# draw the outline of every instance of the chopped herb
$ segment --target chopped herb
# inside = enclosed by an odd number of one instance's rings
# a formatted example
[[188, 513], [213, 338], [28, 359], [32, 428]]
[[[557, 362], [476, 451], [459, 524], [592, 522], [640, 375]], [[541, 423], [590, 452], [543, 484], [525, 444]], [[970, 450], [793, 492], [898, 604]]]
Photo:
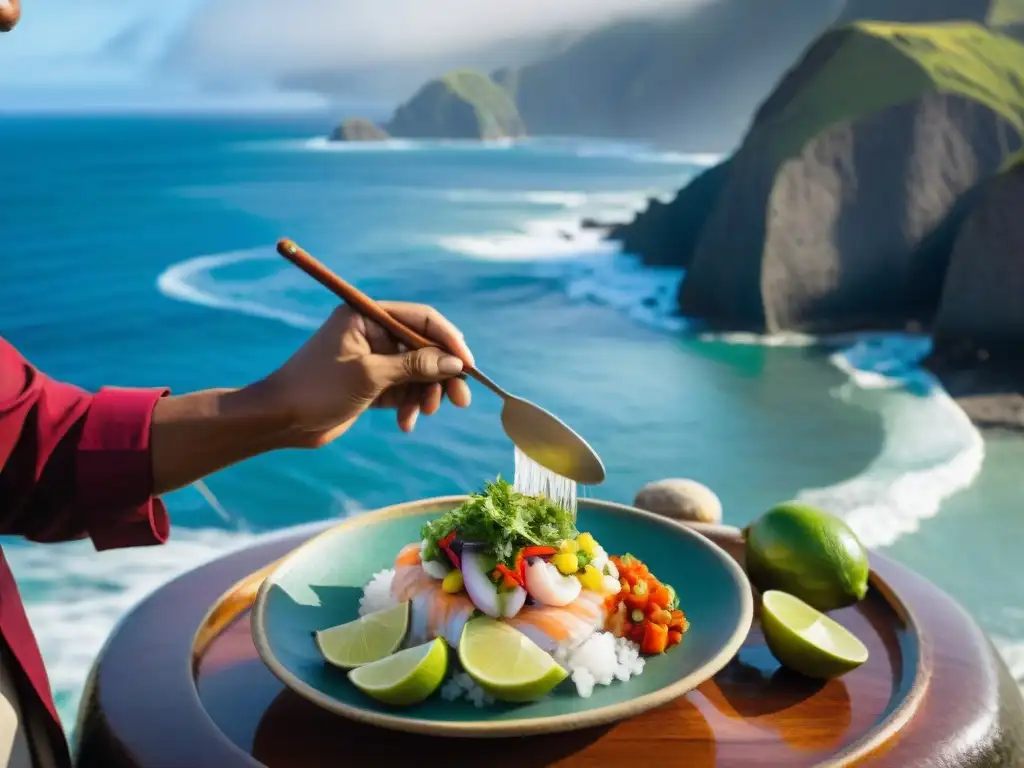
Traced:
[[576, 538], [577, 532], [570, 513], [559, 505], [543, 496], [535, 497], [522, 494], [500, 476], [493, 482], [488, 482], [481, 493], [473, 495], [458, 507], [423, 525], [421, 529], [421, 538], [426, 541], [423, 555], [426, 560], [441, 559], [440, 542], [455, 531], [461, 541], [481, 541], [498, 561], [506, 566], [513, 567], [517, 551], [526, 546], [557, 546], [561, 540]]

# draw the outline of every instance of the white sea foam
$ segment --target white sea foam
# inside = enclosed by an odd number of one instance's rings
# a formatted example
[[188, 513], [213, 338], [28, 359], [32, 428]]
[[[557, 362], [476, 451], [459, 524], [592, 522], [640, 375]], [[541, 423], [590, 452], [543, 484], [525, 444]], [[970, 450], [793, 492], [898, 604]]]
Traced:
[[501, 232], [482, 235], [453, 235], [440, 238], [439, 245], [448, 251], [480, 259], [496, 261], [533, 261], [545, 259], [564, 259], [568, 257], [576, 258], [601, 253], [611, 253], [617, 250], [615, 244], [604, 241], [599, 230], [582, 230], [577, 219], [541, 219], [524, 223], [521, 232]]
[[510, 149], [516, 145], [515, 140], [507, 139], [486, 141], [468, 140], [413, 140], [392, 138], [380, 141], [358, 141], [354, 142], [334, 141], [325, 136], [315, 136], [303, 139], [296, 139], [244, 142], [235, 145], [235, 150], [265, 152], [303, 152], [358, 153], [402, 152], [447, 150], [470, 151], [490, 151]]
[[[942, 388], [938, 380], [918, 365], [931, 348], [928, 336], [892, 333], [868, 333], [820, 339], [798, 334], [760, 336], [753, 334], [726, 334], [713, 337], [733, 343], [778, 346], [802, 346], [824, 342], [846, 347], [830, 356], [831, 363], [851, 377], [832, 394], [843, 402], [881, 415], [884, 436], [881, 452], [862, 473], [838, 485], [802, 491], [798, 497], [842, 515], [869, 547], [889, 546], [902, 536], [916, 531], [922, 521], [937, 515], [946, 499], [971, 485], [980, 472], [984, 458], [984, 440], [965, 413]], [[883, 397], [877, 390], [889, 390]]]
[[27, 611], [41, 648], [55, 694], [62, 698], [61, 714], [67, 727], [71, 727], [86, 675], [111, 630], [130, 609], [155, 589], [179, 573], [253, 541], [251, 534], [212, 529], [196, 530], [176, 528], [165, 546], [115, 550], [99, 553], [86, 541], [65, 544], [8, 547], [4, 552], [27, 600]]
[[618, 309], [637, 322], [668, 331], [681, 331], [687, 328], [687, 320], [677, 314], [678, 288], [684, 273], [681, 269], [644, 267], [637, 258], [613, 251], [577, 264], [566, 265], [566, 290], [570, 299], [592, 301]]
[[570, 154], [580, 158], [619, 159], [646, 164], [684, 165], [701, 168], [717, 165], [725, 156], [719, 153], [660, 151], [637, 143], [587, 140], [577, 140], [567, 143], [542, 139], [499, 139], [484, 141], [468, 139], [402, 139], [392, 138], [381, 141], [349, 142], [332, 140], [323, 135], [297, 139], [242, 142], [235, 145], [236, 150], [266, 152], [299, 152], [366, 153], [453, 150], [474, 152], [504, 150], [519, 148], [535, 153]]
[[[589, 207], [605, 210], [613, 218], [608, 221], [628, 220], [636, 210], [642, 208], [647, 197], [658, 196], [661, 191], [653, 189], [621, 192], [586, 192], [574, 190], [535, 190], [531, 191], [474, 189], [451, 189], [436, 192], [440, 197], [451, 202], [462, 203], [479, 203], [505, 205], [523, 203], [531, 205], [556, 207], [565, 210], [573, 210]], [[574, 224], [578, 224], [574, 218]]]
[[623, 143], [596, 143], [585, 145], [577, 149], [575, 153], [578, 157], [587, 158], [620, 158], [642, 163], [656, 163], [679, 164], [704, 168], [718, 164], [723, 159], [723, 155], [716, 153], [687, 153], [639, 149], [634, 145]]
[[195, 257], [175, 264], [164, 270], [157, 279], [157, 288], [164, 295], [170, 298], [215, 309], [238, 312], [246, 315], [276, 320], [297, 328], [314, 329], [321, 324], [316, 319], [249, 298], [224, 295], [223, 290], [201, 287], [197, 278], [205, 276], [219, 268], [248, 261], [273, 260], [277, 258], [272, 248], [243, 250]]
[[71, 728], [86, 676], [106, 640], [118, 622], [135, 606], [158, 588], [180, 574], [233, 551], [259, 543], [318, 529], [322, 522], [316, 522], [263, 534], [210, 528], [198, 529], [175, 526], [167, 543], [161, 546], [118, 549], [99, 552], [87, 541], [45, 545], [19, 545], [6, 547], [4, 553], [26, 599], [27, 612], [41, 649], [55, 695], [62, 700], [60, 712], [66, 728]]

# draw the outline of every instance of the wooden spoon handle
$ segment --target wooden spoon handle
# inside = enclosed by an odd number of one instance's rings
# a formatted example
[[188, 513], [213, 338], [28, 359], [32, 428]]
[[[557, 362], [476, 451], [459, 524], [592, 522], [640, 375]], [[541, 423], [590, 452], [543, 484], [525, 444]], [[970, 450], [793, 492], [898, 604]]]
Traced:
[[336, 295], [358, 313], [382, 326], [411, 349], [430, 347], [444, 348], [441, 343], [427, 338], [394, 318], [376, 302], [356, 287], [344, 280], [290, 239], [281, 239], [276, 246], [281, 255]]

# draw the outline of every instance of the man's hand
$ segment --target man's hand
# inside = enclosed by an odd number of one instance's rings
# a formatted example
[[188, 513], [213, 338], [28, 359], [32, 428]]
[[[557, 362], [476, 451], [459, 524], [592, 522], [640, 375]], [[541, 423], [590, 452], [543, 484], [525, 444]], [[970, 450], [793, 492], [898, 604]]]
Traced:
[[274, 408], [286, 413], [293, 424], [295, 447], [317, 447], [329, 443], [345, 431], [364, 412], [370, 407], [396, 409], [398, 426], [404, 431], [412, 431], [420, 413], [431, 415], [439, 409], [444, 393], [455, 406], [466, 407], [470, 402], [470, 389], [458, 376], [466, 365], [474, 365], [473, 356], [460, 331], [438, 312], [428, 306], [396, 302], [380, 302], [381, 306], [402, 323], [454, 352], [456, 357], [435, 348], [407, 351], [380, 326], [355, 313], [346, 306], [339, 307], [316, 333], [280, 368], [263, 383]]
[[0, 0], [0, 32], [7, 32], [13, 29], [19, 20], [21, 11], [20, 6], [20, 0], [7, 0], [6, 4]]
[[466, 407], [470, 402], [470, 390], [458, 374], [474, 360], [460, 332], [434, 309], [422, 305], [381, 302], [383, 307], [402, 322], [458, 354], [456, 358], [436, 348], [406, 351], [380, 327], [343, 307], [336, 309], [328, 320], [284, 365], [263, 380], [238, 390], [220, 389], [162, 398], [157, 402], [152, 415], [151, 443], [154, 489], [157, 494], [177, 489], [246, 458], [282, 448], [311, 448], [326, 445], [348, 429], [363, 412], [372, 407], [396, 409], [400, 429], [411, 431], [420, 413], [433, 414], [439, 409], [444, 392], [455, 406]]

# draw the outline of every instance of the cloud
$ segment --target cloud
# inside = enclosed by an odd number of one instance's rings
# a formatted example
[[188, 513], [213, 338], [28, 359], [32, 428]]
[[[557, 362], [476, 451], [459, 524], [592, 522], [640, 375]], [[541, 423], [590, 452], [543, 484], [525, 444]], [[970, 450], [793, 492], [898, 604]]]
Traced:
[[511, 0], [503, 3], [484, 0], [208, 0], [200, 12], [196, 14], [175, 47], [174, 58], [191, 69], [221, 76], [245, 74], [250, 78], [279, 77], [307, 71], [358, 69], [439, 58], [493, 44], [557, 32], [585, 30], [624, 16], [646, 15], [666, 9], [687, 10], [712, 0]]

